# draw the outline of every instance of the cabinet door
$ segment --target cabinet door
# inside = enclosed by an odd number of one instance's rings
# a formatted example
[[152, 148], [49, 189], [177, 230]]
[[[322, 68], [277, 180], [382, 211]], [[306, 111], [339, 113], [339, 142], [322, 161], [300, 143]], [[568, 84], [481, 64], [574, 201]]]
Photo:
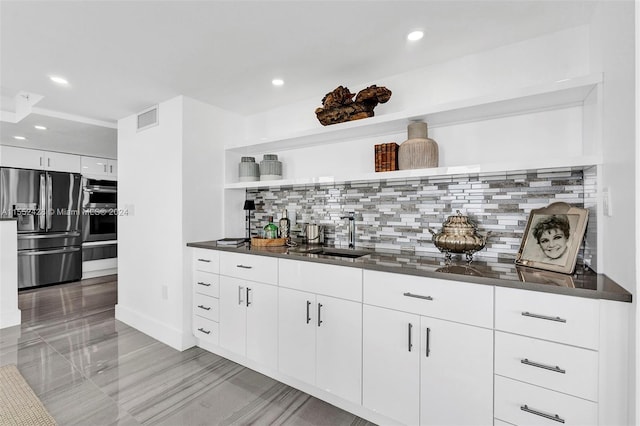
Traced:
[[316, 299], [316, 363], [316, 386], [328, 392], [332, 393], [357, 404], [361, 404], [362, 330], [362, 303], [355, 302], [318, 295]]
[[60, 153], [50, 152], [45, 152], [45, 167], [47, 170], [58, 171], [70, 172], [75, 173], [81, 173], [81, 157], [77, 155]]
[[0, 147], [2, 154], [2, 162], [1, 166], [8, 167], [43, 170], [46, 166], [46, 161], [44, 151], [7, 146]]
[[244, 356], [246, 353], [246, 286], [244, 281], [232, 277], [220, 276], [220, 295], [219, 302], [220, 306], [219, 323], [219, 338], [220, 346], [233, 352]]
[[314, 294], [279, 287], [278, 307], [279, 311], [278, 326], [279, 335], [278, 340], [278, 364], [280, 372], [310, 384], [315, 384], [315, 368], [316, 362], [315, 355], [316, 351], [315, 344], [316, 313], [313, 308], [316, 304]]
[[108, 173], [109, 167], [109, 160], [104, 158], [82, 156], [81, 159], [82, 175], [106, 176]]
[[420, 351], [421, 367], [421, 413], [420, 424], [437, 426], [452, 425], [492, 425], [493, 417], [493, 330], [425, 317], [421, 317], [421, 347]]
[[247, 324], [246, 341], [246, 357], [274, 369], [277, 369], [277, 356], [278, 342], [277, 338], [278, 316], [277, 306], [278, 298], [277, 287], [271, 285], [248, 282], [246, 282], [246, 320]]
[[415, 425], [419, 423], [420, 357], [420, 317], [417, 315], [364, 305], [363, 314], [363, 406], [407, 425]]
[[109, 176], [115, 179], [116, 177], [117, 179], [117, 160], [109, 160], [108, 163], [108, 176]]

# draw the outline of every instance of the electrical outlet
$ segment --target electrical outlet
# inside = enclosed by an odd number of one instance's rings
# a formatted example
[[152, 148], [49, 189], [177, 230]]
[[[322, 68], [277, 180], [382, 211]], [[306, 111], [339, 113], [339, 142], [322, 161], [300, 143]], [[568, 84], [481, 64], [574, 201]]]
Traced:
[[163, 300], [167, 300], [168, 298], [168, 287], [165, 285], [163, 285], [162, 288], [162, 298]]
[[611, 199], [611, 196], [609, 188], [603, 188], [602, 192], [603, 210], [603, 214], [608, 217], [614, 216], [613, 215]]

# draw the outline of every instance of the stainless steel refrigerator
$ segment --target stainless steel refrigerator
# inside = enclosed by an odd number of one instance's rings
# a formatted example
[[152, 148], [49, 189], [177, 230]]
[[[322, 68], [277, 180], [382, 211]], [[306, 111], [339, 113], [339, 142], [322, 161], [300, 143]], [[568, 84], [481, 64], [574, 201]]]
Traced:
[[9, 168], [1, 168], [0, 173], [0, 217], [17, 219], [18, 239], [18, 289], [51, 284], [79, 280], [82, 274], [81, 199], [81, 175], [76, 173], [56, 172]]

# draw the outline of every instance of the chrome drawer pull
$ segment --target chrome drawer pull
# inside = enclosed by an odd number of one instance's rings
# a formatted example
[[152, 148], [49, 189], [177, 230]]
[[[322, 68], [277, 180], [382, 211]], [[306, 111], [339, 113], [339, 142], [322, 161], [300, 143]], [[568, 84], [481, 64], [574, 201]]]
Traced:
[[551, 366], [531, 361], [530, 361], [526, 358], [521, 360], [522, 365], [523, 364], [532, 366], [548, 370], [564, 374], [566, 373], [566, 370], [559, 368], [561, 367], [555, 366]]
[[197, 282], [198, 285], [208, 286], [212, 286], [211, 285], [210, 283], [201, 282]]
[[246, 269], [252, 269], [252, 267], [250, 266], [248, 266], [240, 264], [238, 265], [236, 265], [236, 267]]
[[209, 334], [212, 332], [210, 331], [205, 330], [202, 328], [198, 328], [198, 332], [199, 331], [208, 335]]
[[211, 310], [211, 307], [206, 307], [203, 305], [198, 305], [198, 308], [208, 311]]
[[522, 312], [521, 315], [524, 316], [541, 319], [559, 322], [565, 323], [568, 321], [567, 320], [560, 317], [554, 317], [537, 314], [533, 314], [529, 312]]
[[413, 345], [412, 342], [412, 331], [413, 325], [410, 323], [408, 323], [408, 352], [411, 352], [412, 350]]
[[199, 258], [198, 260], [199, 262], [203, 262], [210, 263], [211, 261], [211, 260]]
[[430, 296], [425, 296], [413, 294], [409, 292], [405, 292], [407, 293], [403, 293], [404, 296], [416, 298], [427, 300], [432, 300], [434, 299]]
[[565, 420], [560, 417], [557, 414], [553, 415], [541, 412], [530, 408], [526, 405], [524, 405], [519, 408], [523, 411], [536, 415], [552, 420], [562, 423], [565, 423]]

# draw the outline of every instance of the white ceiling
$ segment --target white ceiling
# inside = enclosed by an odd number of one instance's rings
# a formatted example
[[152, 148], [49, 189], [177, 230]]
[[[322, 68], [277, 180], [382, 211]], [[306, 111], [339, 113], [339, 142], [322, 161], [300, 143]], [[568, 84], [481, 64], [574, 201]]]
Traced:
[[[184, 95], [245, 115], [259, 112], [296, 101], [317, 97], [319, 106], [324, 95], [339, 85], [355, 86], [381, 78], [467, 54], [588, 23], [596, 5], [595, 1], [488, 0], [408, 1], [5, 1], [0, 1], [0, 88], [5, 110], [12, 108], [6, 100], [22, 91], [44, 95], [36, 107], [111, 123], [178, 95]], [[420, 42], [409, 44], [405, 36], [412, 29], [423, 29], [426, 35]], [[62, 75], [70, 81], [70, 87], [59, 87], [48, 80], [50, 74]], [[270, 81], [275, 77], [284, 78], [284, 87], [273, 87]], [[2, 122], [1, 133], [8, 134]]]

